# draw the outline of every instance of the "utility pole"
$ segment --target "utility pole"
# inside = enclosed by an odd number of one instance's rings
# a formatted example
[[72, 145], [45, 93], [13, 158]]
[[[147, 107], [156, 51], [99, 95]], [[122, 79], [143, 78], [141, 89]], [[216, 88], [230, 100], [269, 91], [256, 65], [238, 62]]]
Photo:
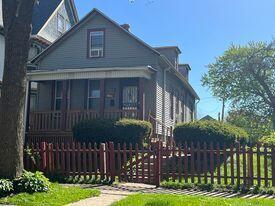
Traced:
[[224, 116], [225, 110], [225, 100], [223, 97], [222, 102], [222, 110], [221, 114], [222, 112], [221, 117], [221, 121], [224, 122], [224, 118], [225, 114]]

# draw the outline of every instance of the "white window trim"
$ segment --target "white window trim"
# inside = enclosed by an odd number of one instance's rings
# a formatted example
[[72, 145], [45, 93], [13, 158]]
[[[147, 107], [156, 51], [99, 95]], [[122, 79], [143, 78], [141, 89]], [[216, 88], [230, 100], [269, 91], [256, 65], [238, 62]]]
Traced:
[[[57, 15], [57, 28], [58, 32], [62, 33], [60, 34], [64, 33], [65, 29], [65, 25], [66, 27], [65, 22], [66, 20], [65, 19], [59, 12]], [[61, 19], [62, 23], [62, 29], [60, 29], [59, 24], [59, 19]]]
[[[105, 32], [100, 30], [98, 31], [90, 31], [89, 34], [89, 56], [90, 58], [94, 58], [98, 57], [97, 58], [105, 56], [104, 55], [104, 38]], [[95, 35], [101, 36], [99, 35], [102, 35], [102, 46], [101, 48], [93, 49], [92, 46], [92, 37], [93, 33]], [[92, 51], [97, 51], [97, 55], [92, 55]]]

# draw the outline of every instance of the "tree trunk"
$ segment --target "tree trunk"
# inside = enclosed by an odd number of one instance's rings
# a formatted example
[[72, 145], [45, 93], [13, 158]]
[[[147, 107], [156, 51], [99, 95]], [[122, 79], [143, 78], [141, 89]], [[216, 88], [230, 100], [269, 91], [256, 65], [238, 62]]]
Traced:
[[30, 38], [32, 14], [34, 2], [34, 0], [3, 0], [2, 4], [3, 8], [3, 15], [5, 39], [5, 55], [3, 79], [2, 90], [0, 101], [0, 178], [13, 178], [21, 175], [23, 168], [23, 153], [24, 123], [23, 119], [26, 84], [26, 64], [28, 59], [28, 55], [30, 43]]

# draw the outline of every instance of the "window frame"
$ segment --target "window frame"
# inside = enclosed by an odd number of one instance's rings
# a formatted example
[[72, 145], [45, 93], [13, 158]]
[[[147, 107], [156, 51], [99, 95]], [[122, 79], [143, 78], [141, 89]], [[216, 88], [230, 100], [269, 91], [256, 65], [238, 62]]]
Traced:
[[[62, 80], [56, 80], [55, 83], [55, 88], [54, 92], [55, 94], [54, 98], [55, 96], [54, 103], [54, 111], [61, 111], [62, 98]], [[61, 85], [61, 89], [60, 96], [57, 96], [57, 91], [58, 83], [60, 83]], [[60, 104], [60, 109], [57, 110], [57, 100], [60, 100], [61, 101]]]
[[[87, 94], [87, 108], [85, 109], [90, 110], [97, 110], [93, 108], [90, 108], [90, 99], [98, 99], [100, 101], [101, 95], [100, 86], [100, 80], [88, 79], [88, 83]], [[94, 97], [90, 96], [90, 89], [92, 88], [91, 85], [94, 81], [98, 81], [99, 83], [99, 90], [98, 88], [99, 93], [99, 97]], [[99, 107], [100, 107], [100, 103], [99, 101]], [[97, 108], [99, 109], [101, 108], [99, 108]]]
[[[62, 16], [59, 12], [57, 15], [57, 31], [61, 34], [63, 34], [64, 33], [66, 28], [64, 27], [66, 26], [65, 23], [66, 20], [65, 19], [63, 16], [63, 14]], [[63, 27], [61, 28], [63, 28], [61, 32], [59, 26], [59, 21], [60, 17], [62, 19], [62, 23]]]
[[[97, 29], [88, 29], [87, 32], [87, 58], [91, 59], [98, 58], [104, 58], [105, 56], [105, 30], [104, 28], [101, 28]], [[94, 32], [102, 32], [103, 34], [103, 40], [102, 55], [96, 56], [91, 56], [91, 49], [92, 51], [91, 44], [91, 33], [93, 33]]]

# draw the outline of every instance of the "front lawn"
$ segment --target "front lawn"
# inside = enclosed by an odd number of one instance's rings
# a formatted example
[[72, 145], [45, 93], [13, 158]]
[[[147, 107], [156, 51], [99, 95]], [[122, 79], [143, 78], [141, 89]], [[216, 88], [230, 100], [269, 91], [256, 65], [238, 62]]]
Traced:
[[95, 196], [98, 196], [100, 192], [98, 190], [92, 189], [85, 189], [78, 187], [66, 186], [62, 186], [58, 184], [51, 184], [51, 190], [48, 192], [36, 193], [30, 194], [26, 193], [22, 193], [9, 197], [1, 198], [0, 200], [0, 204], [12, 204], [20, 206], [33, 206], [31, 205], [40, 206], [62, 206], [70, 203], [79, 201], [79, 200]]
[[221, 198], [215, 198], [199, 196], [176, 195], [168, 194], [138, 194], [136, 195], [132, 195], [118, 202], [113, 204], [112, 206], [168, 206], [273, 206], [275, 202], [274, 200], [251, 200], [236, 198], [229, 199]]

